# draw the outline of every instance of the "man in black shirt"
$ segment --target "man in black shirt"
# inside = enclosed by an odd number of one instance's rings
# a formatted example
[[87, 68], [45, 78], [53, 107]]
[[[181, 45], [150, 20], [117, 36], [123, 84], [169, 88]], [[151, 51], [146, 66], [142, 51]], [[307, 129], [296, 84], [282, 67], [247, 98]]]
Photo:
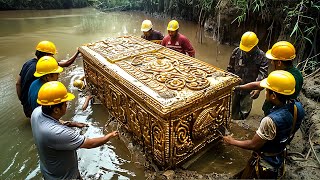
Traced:
[[164, 37], [162, 33], [156, 30], [153, 30], [152, 27], [152, 22], [149, 20], [145, 20], [142, 22], [141, 29], [142, 33], [143, 31], [143, 35], [141, 35], [141, 38], [154, 42], [160, 44], [161, 42], [161, 41]]
[[[36, 70], [36, 65], [39, 59], [44, 56], [54, 56], [57, 52], [55, 44], [49, 41], [40, 41], [36, 47], [35, 58], [33, 58], [25, 63], [22, 68], [17, 79], [16, 86], [16, 90], [18, 97], [22, 104], [24, 113], [26, 117], [30, 118], [32, 112], [31, 107], [28, 102], [28, 94], [29, 88], [32, 82], [38, 78], [34, 76], [34, 74]], [[65, 61], [58, 62], [59, 66], [64, 67], [66, 67], [72, 64], [75, 60], [79, 53], [79, 51], [77, 51], [69, 60]]]

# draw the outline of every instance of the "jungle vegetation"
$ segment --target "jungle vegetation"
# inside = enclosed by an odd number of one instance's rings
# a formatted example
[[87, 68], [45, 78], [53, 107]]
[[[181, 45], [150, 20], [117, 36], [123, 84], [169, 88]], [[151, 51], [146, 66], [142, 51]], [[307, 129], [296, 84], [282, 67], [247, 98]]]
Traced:
[[240, 33], [235, 36], [231, 36], [237, 31], [254, 30], [267, 46], [264, 50], [271, 48], [272, 44], [279, 40], [287, 40], [291, 42], [295, 45], [297, 52], [297, 60], [295, 63], [304, 73], [308, 74], [320, 68], [319, 57], [320, 59], [320, 33], [319, 28], [320, 4], [320, 0], [0, 0], [0, 10], [17, 9], [45, 9], [68, 8], [75, 8], [88, 6], [92, 6], [103, 11], [118, 10], [137, 10], [146, 12], [152, 14], [167, 16], [171, 18], [185, 19], [198, 22], [200, 27], [204, 26], [209, 23], [213, 25], [207, 29], [214, 31], [217, 40], [222, 42], [225, 37], [229, 37], [229, 43], [239, 42]]
[[90, 4], [90, 0], [0, 0], [0, 10], [9, 10], [28, 9], [61, 9], [78, 8], [85, 7], [89, 5]]
[[[227, 15], [233, 17], [229, 21], [230, 26], [255, 26], [252, 24], [262, 24], [267, 34], [264, 39], [269, 49], [277, 40], [287, 40], [291, 42], [295, 45], [297, 52], [297, 59], [295, 63], [303, 73], [308, 74], [317, 70], [320, 66], [320, 33], [319, 28], [320, 4], [320, 0], [95, 0], [96, 7], [105, 10], [140, 10], [145, 11], [151, 14], [161, 14], [175, 18], [181, 18], [193, 21], [197, 21], [201, 27], [212, 20], [215, 26], [220, 26], [220, 15]], [[223, 19], [228, 21], [228, 18]], [[259, 27], [254, 28], [259, 30]], [[219, 36], [217, 39], [220, 40]]]

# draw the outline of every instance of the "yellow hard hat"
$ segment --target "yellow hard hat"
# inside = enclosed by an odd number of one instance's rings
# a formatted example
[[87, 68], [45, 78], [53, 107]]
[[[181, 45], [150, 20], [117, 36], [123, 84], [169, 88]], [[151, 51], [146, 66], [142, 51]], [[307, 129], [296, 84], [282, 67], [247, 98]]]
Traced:
[[71, 93], [68, 93], [66, 88], [61, 82], [55, 81], [51, 81], [42, 85], [38, 93], [38, 96], [37, 103], [41, 105], [46, 105], [46, 106], [58, 104], [63, 102], [70, 101], [76, 97]]
[[268, 59], [277, 60], [291, 60], [295, 58], [296, 56], [296, 52], [294, 47], [290, 42], [284, 41], [280, 41], [276, 43], [275, 43], [270, 50], [267, 51], [266, 56]]
[[170, 31], [177, 31], [175, 30], [179, 29], [179, 25], [178, 21], [174, 20], [172, 20], [168, 23], [167, 30]]
[[54, 44], [55, 43], [53, 43], [49, 41], [41, 41], [41, 43], [40, 41], [36, 47], [36, 50], [47, 53], [53, 54], [53, 55], [57, 53], [56, 48]]
[[141, 31], [144, 32], [146, 32], [150, 30], [153, 26], [151, 21], [149, 20], [144, 20], [142, 23], [141, 27]]
[[246, 52], [248, 52], [254, 47], [258, 44], [259, 40], [257, 37], [257, 35], [253, 32], [249, 31], [245, 33], [244, 33], [241, 38], [240, 47], [240, 49]]
[[34, 74], [35, 77], [40, 77], [47, 74], [55, 73], [59, 73], [63, 71], [63, 68], [57, 65], [59, 64], [57, 62], [53, 57], [49, 56], [43, 56], [43, 57], [39, 59], [36, 65], [36, 72]]
[[73, 86], [79, 88], [79, 89], [83, 89], [85, 85], [83, 81], [79, 79], [78, 79], [73, 82]]
[[260, 83], [260, 86], [271, 90], [280, 94], [287, 95], [292, 95], [295, 91], [295, 87], [296, 83], [295, 79], [293, 75], [287, 71], [281, 70], [277, 70], [272, 72], [271, 72], [267, 78], [262, 80]]

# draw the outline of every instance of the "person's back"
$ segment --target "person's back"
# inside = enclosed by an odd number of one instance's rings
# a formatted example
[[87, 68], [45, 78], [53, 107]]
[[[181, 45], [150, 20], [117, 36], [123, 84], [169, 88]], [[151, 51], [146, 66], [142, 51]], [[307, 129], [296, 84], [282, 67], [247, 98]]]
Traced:
[[303, 78], [302, 74], [299, 69], [296, 68], [292, 66], [292, 67], [285, 69], [287, 71], [291, 73], [294, 77], [296, 81], [296, 85], [295, 88], [296, 90], [294, 94], [290, 96], [293, 98], [291, 99], [296, 99], [300, 93], [302, 89], [303, 83]]
[[31, 109], [31, 113], [36, 107], [38, 107], [37, 99], [39, 90], [43, 84], [50, 81], [54, 81], [58, 80], [59, 76], [59, 73], [63, 71], [63, 68], [58, 65], [58, 63], [53, 57], [49, 56], [42, 56], [38, 61], [36, 65], [36, 70], [34, 74], [34, 77], [39, 78], [32, 82], [29, 89], [28, 94], [28, 103]]
[[74, 122], [75, 121], [62, 123], [60, 118], [65, 115], [67, 111], [67, 102], [72, 100], [76, 97], [67, 91], [66, 87], [61, 82], [55, 81], [45, 82], [39, 91], [37, 102], [42, 107], [37, 107], [33, 112], [31, 116], [31, 124], [33, 136], [38, 152], [40, 159], [40, 169], [45, 179], [81, 179], [81, 178], [78, 168], [77, 149], [82, 148], [86, 148], [88, 149], [97, 147], [103, 145], [112, 138], [118, 135], [118, 131], [114, 131], [104, 136], [95, 138], [89, 138], [85, 137], [78, 132], [69, 127], [77, 127], [81, 128], [87, 126], [86, 124]]
[[[289, 103], [282, 107], [275, 107], [271, 109], [270, 113], [267, 117], [271, 119], [276, 126], [276, 136], [271, 140], [266, 142], [262, 148], [260, 149], [261, 155], [267, 162], [276, 167], [281, 167], [284, 157], [282, 153], [286, 147], [291, 141], [295, 133], [299, 129], [305, 115], [305, 112], [301, 103], [297, 101], [293, 101]], [[274, 154], [271, 157], [270, 154]], [[296, 113], [296, 118], [295, 116]]]
[[37, 79], [34, 75], [33, 75], [36, 69], [36, 64], [38, 60], [35, 58], [33, 58], [25, 63], [22, 68], [19, 74], [19, 75], [21, 78], [21, 91], [20, 100], [23, 107], [24, 112], [27, 117], [30, 117], [32, 110], [31, 112], [30, 106], [28, 102], [28, 92], [29, 88], [33, 81]]
[[162, 40], [164, 37], [161, 32], [152, 29], [150, 32], [151, 33], [147, 36], [145, 35], [141, 35], [141, 38], [151, 41], [158, 40]]
[[52, 55], [56, 54], [56, 48], [54, 44], [52, 42], [48, 41], [40, 41], [36, 47], [36, 51], [35, 54], [37, 58], [34, 58], [26, 62], [23, 66], [19, 74], [18, 81], [17, 79], [16, 85], [16, 89], [18, 97], [21, 102], [23, 106], [24, 113], [28, 119], [31, 115], [32, 111], [30, 107], [30, 105], [28, 101], [28, 94], [30, 86], [34, 80], [38, 79], [38, 78], [34, 76], [34, 74], [36, 70], [36, 64], [38, 60], [42, 57], [46, 55]]
[[[274, 68], [276, 70], [283, 70], [287, 71], [292, 74], [295, 79], [296, 82], [295, 87], [295, 92], [291, 95], [291, 99], [296, 99], [300, 93], [302, 89], [303, 83], [303, 77], [301, 73], [298, 69], [293, 66], [293, 60], [295, 59], [296, 55], [295, 47], [289, 42], [285, 41], [279, 41], [273, 45], [271, 49], [267, 51], [266, 56], [267, 58], [271, 60], [271, 64]], [[262, 110], [263, 110], [265, 115], [269, 114], [270, 109], [273, 108], [271, 104], [265, 101], [263, 105]]]
[[63, 125], [58, 121], [56, 121], [51, 117], [47, 115], [42, 112], [41, 107], [37, 107], [32, 114], [31, 121], [33, 136], [38, 149], [38, 153], [40, 158], [40, 167], [42, 172], [45, 179], [77, 179], [80, 175], [78, 169], [78, 162], [76, 150], [80, 147], [85, 139], [86, 138], [78, 133], [74, 133], [74, 130], [67, 126]]

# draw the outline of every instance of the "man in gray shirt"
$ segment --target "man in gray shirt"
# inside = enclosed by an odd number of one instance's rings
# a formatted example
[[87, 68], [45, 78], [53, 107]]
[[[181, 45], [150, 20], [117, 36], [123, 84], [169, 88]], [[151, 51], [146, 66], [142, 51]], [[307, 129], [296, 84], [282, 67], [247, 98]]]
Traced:
[[64, 85], [61, 83], [56, 81], [52, 81], [46, 83], [40, 88], [37, 101], [41, 106], [36, 108], [33, 112], [31, 118], [31, 123], [33, 135], [40, 159], [40, 168], [44, 178], [47, 179], [81, 179], [81, 177], [78, 168], [77, 149], [82, 148], [94, 148], [105, 144], [109, 139], [118, 135], [117, 131], [112, 132], [103, 137], [95, 138], [87, 138], [77, 132], [69, 127], [84, 127], [85, 124], [75, 122], [71, 122], [68, 124], [60, 124], [59, 119], [66, 114], [67, 105], [67, 101], [74, 99], [74, 95], [68, 92]]

